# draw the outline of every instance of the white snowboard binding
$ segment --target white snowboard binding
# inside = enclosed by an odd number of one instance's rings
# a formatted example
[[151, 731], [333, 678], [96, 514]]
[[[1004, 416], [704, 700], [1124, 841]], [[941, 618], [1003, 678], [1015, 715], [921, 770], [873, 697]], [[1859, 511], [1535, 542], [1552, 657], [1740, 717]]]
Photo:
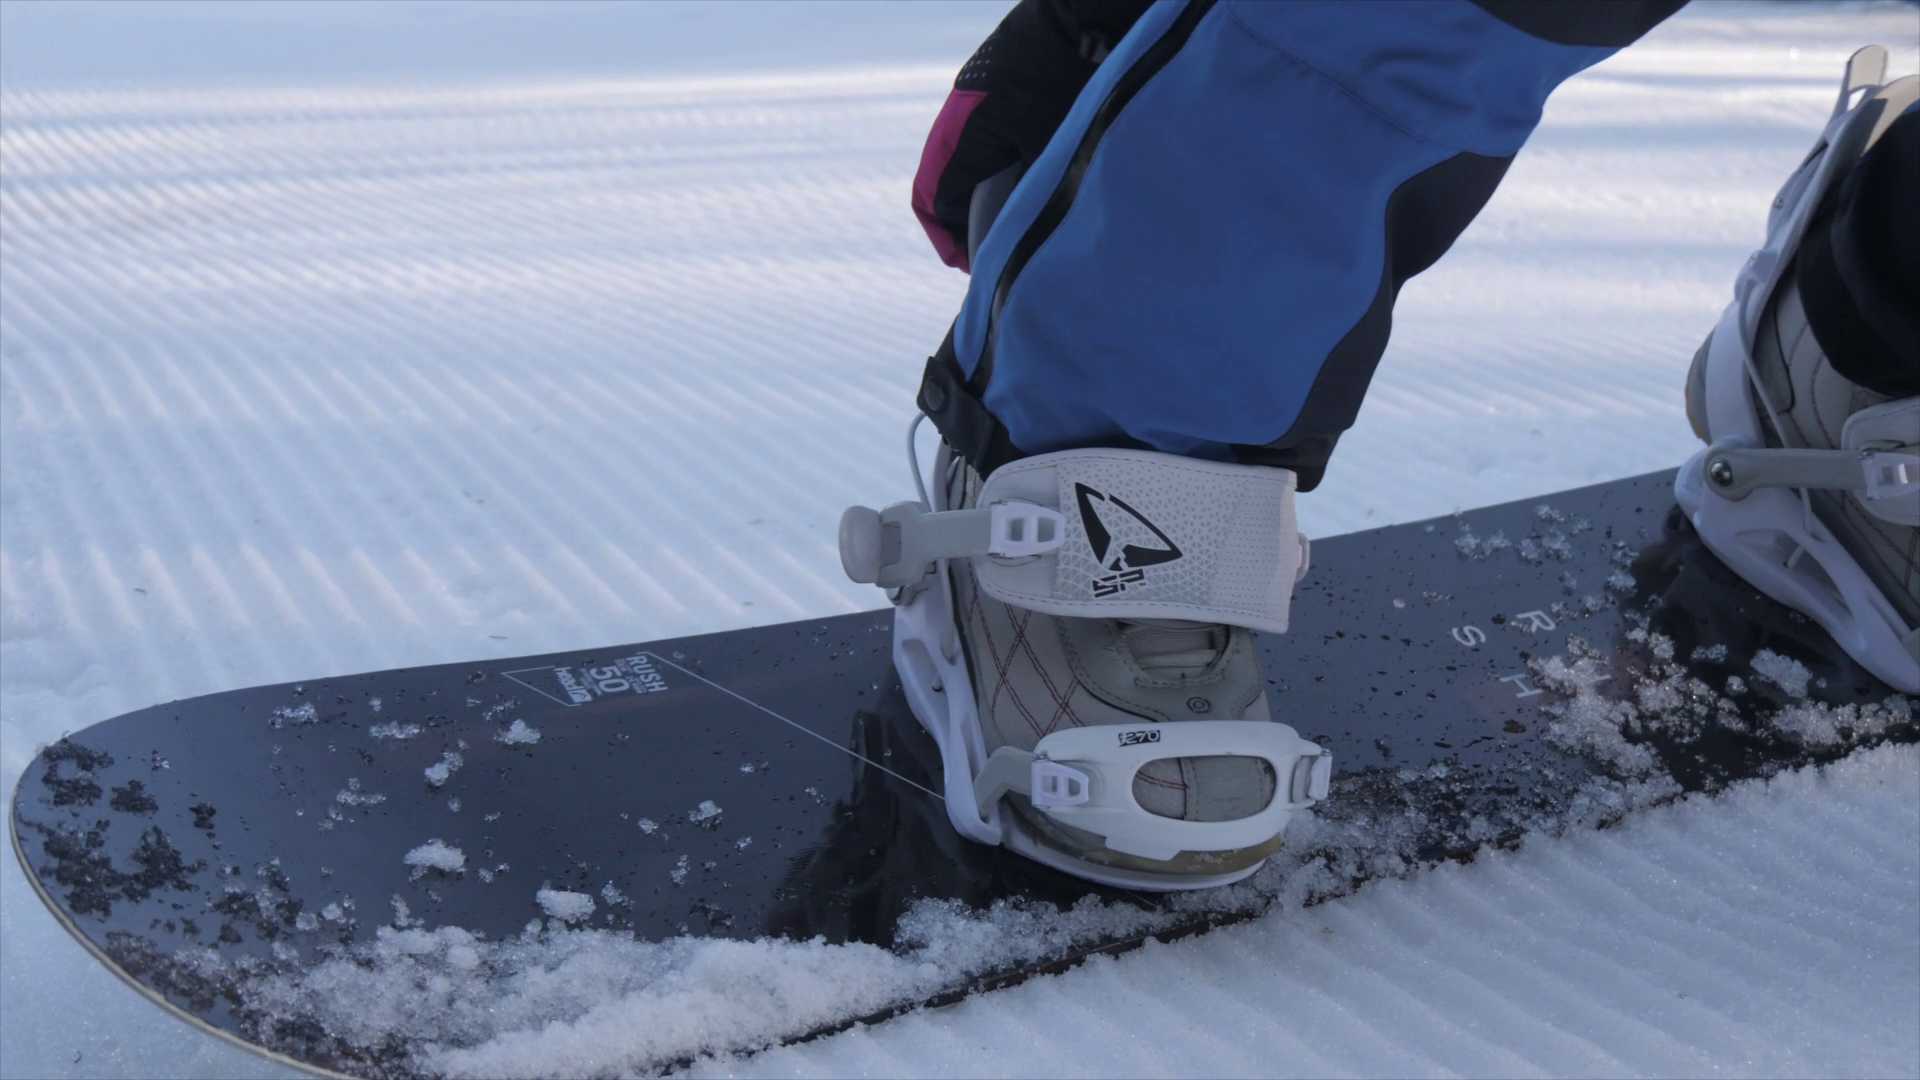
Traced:
[[1775, 599], [1813, 617], [1864, 667], [1899, 690], [1920, 693], [1920, 628], [1915, 617], [1913, 530], [1920, 525], [1920, 398], [1888, 399], [1850, 383], [1833, 371], [1808, 330], [1797, 287], [1795, 255], [1822, 201], [1891, 121], [1920, 94], [1920, 77], [1884, 83], [1887, 51], [1874, 45], [1857, 51], [1849, 62], [1837, 105], [1814, 150], [1787, 182], [1774, 203], [1764, 246], [1750, 257], [1736, 280], [1735, 297], [1694, 362], [1688, 385], [1688, 413], [1696, 431], [1709, 445], [1681, 468], [1675, 482], [1676, 497], [1707, 546], [1744, 578]]
[[[921, 501], [845, 511], [839, 532], [843, 566], [852, 579], [885, 587], [896, 604], [893, 654], [911, 707], [942, 753], [947, 814], [961, 836], [998, 845], [1085, 879], [1134, 889], [1179, 890], [1228, 885], [1253, 873], [1276, 846], [1291, 817], [1327, 796], [1332, 758], [1292, 728], [1270, 720], [1248, 628], [1284, 631], [1294, 583], [1306, 566], [1307, 544], [1293, 525], [1293, 473], [1129, 450], [1074, 450], [1024, 458], [995, 470], [984, 482], [943, 449], [936, 471], [937, 509], [914, 463]], [[1211, 785], [1211, 797], [1189, 789]]]

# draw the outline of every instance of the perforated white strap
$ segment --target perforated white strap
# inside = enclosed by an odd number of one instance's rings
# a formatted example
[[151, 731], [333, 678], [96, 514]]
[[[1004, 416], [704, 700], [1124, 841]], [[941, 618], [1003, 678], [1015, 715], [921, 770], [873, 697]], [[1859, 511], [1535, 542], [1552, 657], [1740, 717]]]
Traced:
[[901, 590], [917, 585], [940, 559], [971, 558], [981, 587], [1006, 604], [1059, 616], [1101, 618], [1169, 618], [1285, 632], [1293, 587], [1308, 567], [1309, 543], [1299, 532], [1294, 513], [1295, 473], [1283, 469], [1208, 462], [1142, 450], [1070, 450], [1021, 459], [991, 473], [973, 509], [933, 512], [916, 503], [899, 503], [880, 511], [854, 506], [842, 516], [839, 540], [843, 565], [851, 579]]
[[[1286, 724], [1250, 721], [1196, 721], [1171, 724], [1069, 728], [1042, 737], [1031, 753], [1005, 746], [995, 750], [974, 783], [977, 805], [988, 808], [1011, 791], [1027, 796], [1034, 807], [1063, 824], [1100, 836], [1110, 850], [1163, 862], [1184, 851], [1236, 851], [1265, 843], [1281, 833], [1292, 815], [1327, 797], [1333, 758]], [[1274, 796], [1264, 809], [1245, 818], [1211, 822], [1184, 821], [1151, 813], [1140, 806], [1132, 791], [1135, 774], [1149, 762], [1165, 758], [1243, 756], [1267, 761], [1277, 781]]]
[[1299, 532], [1294, 512], [1295, 474], [1283, 469], [1211, 462], [1146, 451], [1120, 450], [1068, 450], [1016, 460], [991, 473], [977, 502], [979, 506], [1024, 505], [1049, 512], [1034, 519], [1061, 526], [1059, 543], [1031, 558], [975, 558], [975, 569], [982, 588], [1005, 603], [1058, 616], [1108, 618], [1169, 618], [1236, 625], [1274, 632], [1286, 630], [1293, 587], [1308, 565], [1308, 542]]

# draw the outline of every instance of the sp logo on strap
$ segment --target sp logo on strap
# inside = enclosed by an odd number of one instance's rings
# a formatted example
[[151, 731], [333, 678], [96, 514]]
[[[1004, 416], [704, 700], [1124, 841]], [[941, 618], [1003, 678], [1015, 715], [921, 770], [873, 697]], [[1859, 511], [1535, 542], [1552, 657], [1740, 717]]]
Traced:
[[1075, 482], [1074, 489], [1082, 525], [1095, 558], [1106, 572], [1091, 580], [1094, 597], [1111, 596], [1145, 580], [1145, 568], [1171, 562], [1182, 557], [1180, 549], [1166, 533], [1124, 500], [1097, 490], [1084, 483]]

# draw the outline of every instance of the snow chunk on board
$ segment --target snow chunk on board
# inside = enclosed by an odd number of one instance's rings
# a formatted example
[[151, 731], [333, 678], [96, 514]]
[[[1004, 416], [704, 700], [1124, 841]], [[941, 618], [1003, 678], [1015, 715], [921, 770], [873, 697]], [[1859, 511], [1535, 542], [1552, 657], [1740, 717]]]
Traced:
[[439, 761], [423, 770], [424, 777], [429, 785], [436, 788], [445, 784], [464, 763], [463, 755], [456, 751], [445, 751]]
[[592, 896], [582, 893], [543, 887], [536, 892], [536, 902], [549, 917], [556, 918], [568, 923], [580, 922], [590, 917], [596, 908]]
[[1812, 674], [1802, 663], [1767, 649], [1763, 649], [1755, 654], [1751, 663], [1754, 672], [1779, 687], [1791, 697], [1798, 699], [1806, 697]]
[[461, 849], [448, 845], [436, 837], [410, 850], [404, 857], [404, 862], [418, 871], [436, 870], [448, 873], [457, 873], [463, 871], [465, 864], [465, 855]]
[[535, 745], [543, 738], [539, 730], [527, 724], [524, 720], [515, 719], [510, 726], [496, 735], [496, 741], [508, 745]]
[[279, 707], [273, 710], [270, 717], [270, 726], [276, 729], [282, 728], [290, 724], [297, 726], [311, 725], [318, 722], [317, 709], [313, 703], [307, 702], [292, 706]]
[[1897, 695], [1877, 703], [1837, 705], [1811, 701], [1797, 701], [1780, 710], [1770, 721], [1772, 728], [1805, 746], [1828, 751], [1854, 740], [1883, 737], [1890, 727], [1913, 724], [1915, 699]]
[[345, 788], [335, 794], [335, 801], [342, 805], [360, 807], [377, 805], [386, 801], [386, 795], [364, 791], [360, 779], [348, 778]]

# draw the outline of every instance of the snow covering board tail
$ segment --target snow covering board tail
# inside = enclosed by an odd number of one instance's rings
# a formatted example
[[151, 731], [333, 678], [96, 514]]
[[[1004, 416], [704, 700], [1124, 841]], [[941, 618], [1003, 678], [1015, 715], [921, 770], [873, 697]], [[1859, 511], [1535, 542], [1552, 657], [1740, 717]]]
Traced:
[[1539, 834], [1610, 822], [1638, 807], [1915, 735], [1915, 705], [1851, 664], [1815, 625], [1749, 590], [1706, 551], [1671, 504], [1669, 472], [1325, 541], [1298, 593], [1291, 633], [1262, 642], [1276, 713], [1343, 763], [1327, 801], [1288, 830], [1288, 847], [1255, 878], [1232, 888], [1168, 898], [1097, 888], [953, 834], [941, 804], [938, 754], [910, 715], [891, 667], [889, 611], [563, 654], [381, 672], [219, 693], [110, 719], [43, 749], [19, 783], [11, 818], [13, 846], [44, 901], [94, 956], [167, 1009], [229, 1039], [314, 1070], [377, 1076], [635, 1072], [796, 1039], [991, 988], [1156, 937], [1181, 936]]

